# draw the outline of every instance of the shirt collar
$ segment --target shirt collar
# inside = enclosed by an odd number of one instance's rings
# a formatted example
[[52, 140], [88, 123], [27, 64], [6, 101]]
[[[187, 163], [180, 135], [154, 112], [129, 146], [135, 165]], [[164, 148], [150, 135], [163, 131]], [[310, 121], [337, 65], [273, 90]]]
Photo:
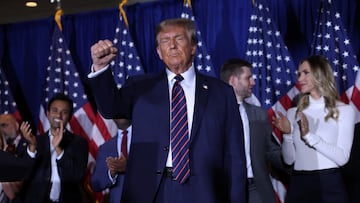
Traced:
[[[192, 66], [186, 71], [182, 73], [181, 72], [181, 76], [185, 79], [182, 81], [182, 85], [184, 83], [187, 83], [191, 81], [195, 78], [195, 69], [192, 63]], [[175, 83], [174, 78], [176, 75], [176, 74], [172, 72], [168, 69], [166, 69], [166, 72], [169, 84]]]

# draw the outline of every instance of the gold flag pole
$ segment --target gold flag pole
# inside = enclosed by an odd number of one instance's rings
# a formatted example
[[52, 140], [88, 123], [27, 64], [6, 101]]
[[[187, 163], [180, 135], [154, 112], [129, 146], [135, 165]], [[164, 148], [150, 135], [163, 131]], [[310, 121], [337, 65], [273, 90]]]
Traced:
[[184, 5], [187, 3], [192, 10], [191, 0], [184, 0]]
[[122, 0], [122, 1], [119, 5], [120, 14], [123, 18], [126, 25], [128, 28], [128, 21], [126, 15], [126, 14], [123, 7], [128, 1], [126, 0]]
[[55, 15], [55, 21], [60, 30], [61, 31], [62, 31], [61, 16], [63, 14], [63, 10], [61, 8], [57, 8]]

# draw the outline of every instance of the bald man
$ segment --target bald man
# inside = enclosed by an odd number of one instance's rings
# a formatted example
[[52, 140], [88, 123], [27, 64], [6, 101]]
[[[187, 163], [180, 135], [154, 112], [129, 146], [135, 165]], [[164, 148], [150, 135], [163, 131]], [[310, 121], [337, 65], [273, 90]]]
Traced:
[[[1, 114], [0, 117], [0, 182], [8, 182], [22, 180], [26, 177], [31, 168], [33, 164], [33, 159], [29, 156], [20, 156], [24, 158], [16, 158], [21, 153], [25, 153], [28, 145], [28, 140], [34, 139], [31, 137], [25, 137], [21, 136], [19, 129], [19, 124], [13, 114]], [[12, 152], [6, 152], [7, 148], [11, 144], [15, 145], [15, 150]], [[33, 149], [37, 148], [34, 145]], [[34, 152], [34, 150], [28, 150]]]

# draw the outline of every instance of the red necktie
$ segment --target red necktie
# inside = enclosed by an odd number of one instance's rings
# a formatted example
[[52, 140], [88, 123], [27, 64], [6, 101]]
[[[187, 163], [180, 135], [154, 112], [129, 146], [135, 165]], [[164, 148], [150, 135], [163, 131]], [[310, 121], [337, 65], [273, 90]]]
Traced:
[[121, 152], [125, 158], [128, 158], [127, 142], [127, 135], [128, 131], [126, 130], [125, 130], [121, 133], [123, 134], [121, 144]]
[[11, 143], [12, 144], [8, 144], [5, 150], [6, 151], [14, 155], [15, 155], [16, 151], [16, 147], [15, 144]]

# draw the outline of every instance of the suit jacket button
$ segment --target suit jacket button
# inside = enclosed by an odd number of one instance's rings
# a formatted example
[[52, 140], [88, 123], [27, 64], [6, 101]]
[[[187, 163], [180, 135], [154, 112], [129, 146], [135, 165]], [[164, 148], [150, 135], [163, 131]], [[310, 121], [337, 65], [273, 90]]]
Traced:
[[169, 150], [169, 146], [165, 146], [163, 149], [164, 151], [168, 151]]

